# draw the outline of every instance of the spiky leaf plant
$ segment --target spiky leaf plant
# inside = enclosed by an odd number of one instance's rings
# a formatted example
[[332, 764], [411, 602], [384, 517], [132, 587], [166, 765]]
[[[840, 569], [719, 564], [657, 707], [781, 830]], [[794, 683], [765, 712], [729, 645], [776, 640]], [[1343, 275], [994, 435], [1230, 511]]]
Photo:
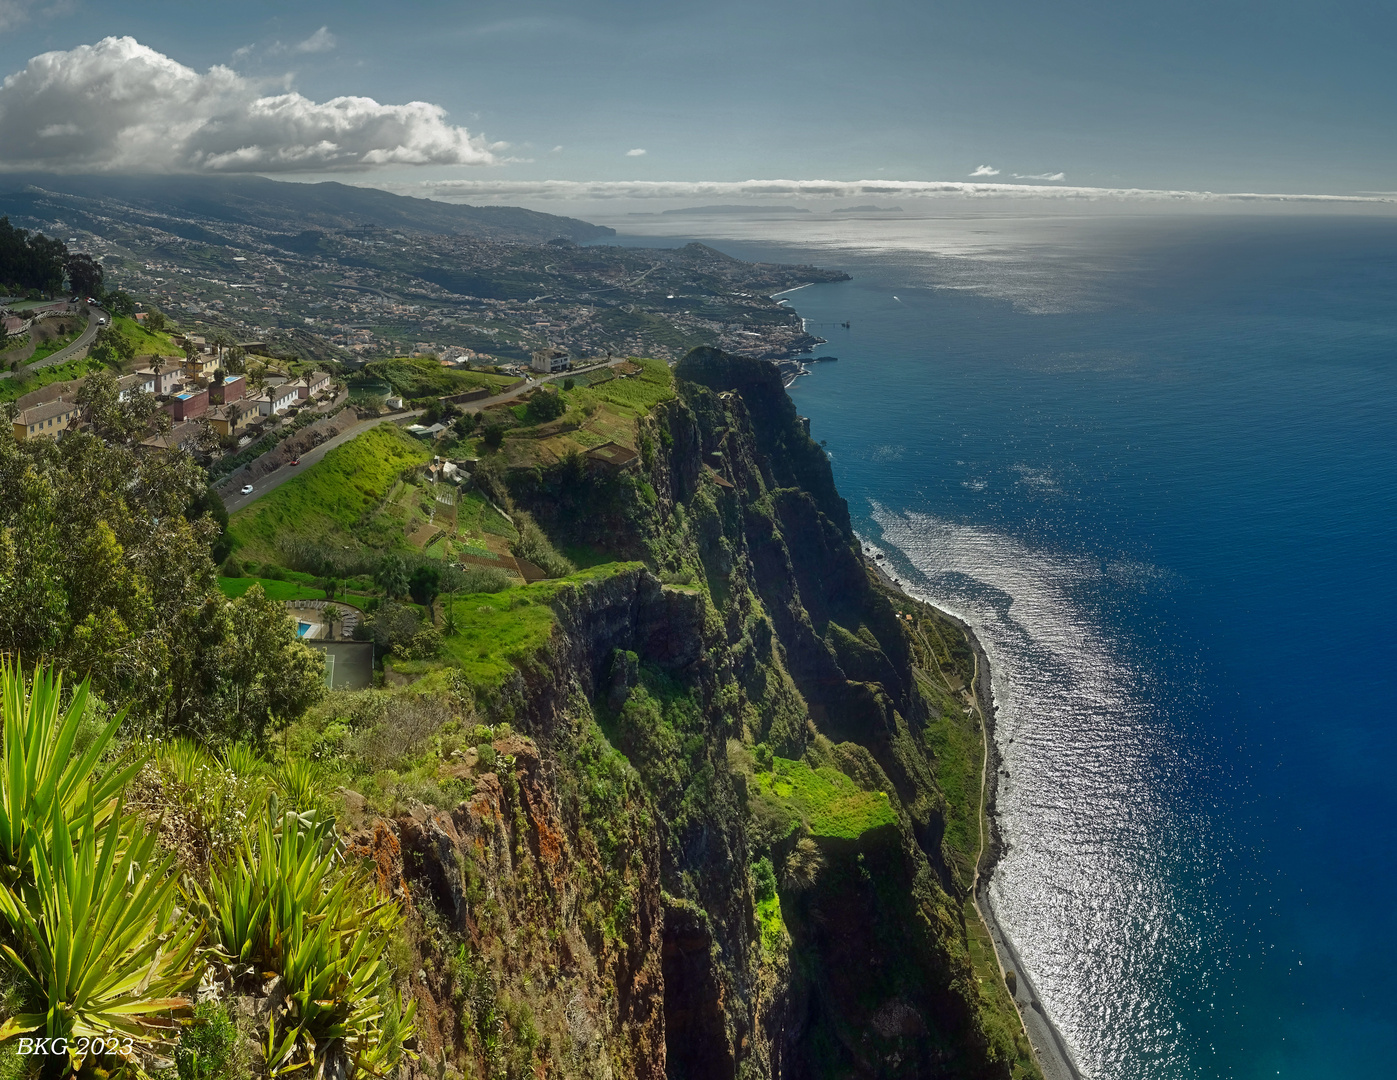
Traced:
[[[62, 806], [54, 801], [46, 843], [36, 844], [29, 851], [32, 882], [0, 888], [0, 914], [9, 926], [11, 943], [0, 944], [0, 952], [44, 1009], [12, 1016], [0, 1028], [0, 1042], [20, 1034], [42, 1031], [46, 1037], [67, 1039], [74, 1055], [80, 1039], [128, 1038], [143, 1044], [162, 1042], [175, 1033], [172, 1013], [191, 1004], [183, 993], [196, 983], [203, 963], [195, 955], [204, 927], [177, 906], [177, 886], [170, 859], [156, 856], [156, 837], [115, 807], [101, 826], [91, 796], [72, 829]], [[80, 1072], [86, 1062], [75, 1058], [71, 1071]]]
[[19, 665], [3, 658], [0, 662], [0, 704], [3, 708], [3, 744], [0, 754], [0, 884], [11, 885], [32, 879], [31, 866], [33, 851], [48, 844], [51, 823], [61, 816], [71, 831], [88, 800], [94, 805], [94, 822], [100, 827], [113, 816], [118, 793], [142, 765], [131, 755], [107, 766], [100, 776], [93, 776], [98, 764], [110, 748], [125, 711], [112, 716], [82, 754], [73, 753], [87, 706], [89, 685], [86, 679], [77, 687], [66, 710], [62, 706], [62, 675], [49, 668], [37, 665], [28, 684]]
[[370, 878], [359, 868], [342, 864], [328, 823], [289, 813], [275, 826], [265, 817], [234, 855], [214, 867], [206, 902], [215, 915], [215, 934], [229, 962], [260, 972], [275, 971], [285, 980], [286, 1002], [271, 1015], [264, 1053], [272, 1076], [318, 1066], [340, 1049], [360, 1072], [376, 1074], [390, 1070], [402, 1055], [404, 1042], [414, 1033], [414, 1004], [402, 1011], [385, 956], [388, 939], [403, 919], [396, 903], [376, 899]]

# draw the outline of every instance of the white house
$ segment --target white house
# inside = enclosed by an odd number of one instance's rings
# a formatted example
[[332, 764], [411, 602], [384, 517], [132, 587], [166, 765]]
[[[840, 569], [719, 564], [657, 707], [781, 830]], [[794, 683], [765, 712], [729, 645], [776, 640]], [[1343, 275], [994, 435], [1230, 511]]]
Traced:
[[532, 354], [532, 370], [541, 373], [553, 373], [568, 370], [570, 366], [570, 361], [568, 353], [562, 350], [550, 348], [535, 350]]
[[289, 383], [274, 387], [270, 387], [258, 396], [250, 399], [257, 407], [261, 415], [268, 416], [279, 414], [297, 402], [298, 396], [296, 385]]

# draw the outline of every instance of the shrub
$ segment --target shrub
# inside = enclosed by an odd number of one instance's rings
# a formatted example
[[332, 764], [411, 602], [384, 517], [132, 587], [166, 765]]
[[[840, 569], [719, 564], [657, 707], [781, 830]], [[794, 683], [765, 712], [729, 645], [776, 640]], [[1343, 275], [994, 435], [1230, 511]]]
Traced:
[[751, 866], [751, 877], [754, 897], [759, 902], [766, 902], [776, 897], [777, 885], [774, 868], [769, 858], [764, 856]]
[[546, 390], [540, 389], [533, 394], [527, 403], [526, 410], [528, 418], [536, 423], [542, 423], [554, 420], [562, 416], [566, 410], [566, 403], [560, 394]]
[[222, 1003], [207, 1001], [195, 1006], [194, 1023], [183, 1030], [174, 1058], [178, 1080], [230, 1080], [240, 1072], [237, 1051], [237, 1031]]
[[551, 577], [562, 577], [574, 572], [576, 568], [573, 563], [556, 550], [529, 514], [521, 511], [515, 515], [515, 525], [519, 538], [510, 547], [515, 555], [535, 564]]
[[225, 577], [234, 578], [242, 577], [244, 572], [242, 566], [236, 557], [230, 555], [224, 562], [220, 570], [221, 575]]
[[289, 1007], [273, 1016], [264, 1049], [269, 1071], [274, 1075], [307, 1067], [307, 1075], [317, 1074], [340, 1051], [348, 1058], [349, 1072], [388, 1072], [405, 1053], [403, 1043], [414, 1034], [415, 1001], [403, 1010], [387, 957], [388, 947], [403, 918], [395, 902], [378, 900], [367, 870], [343, 866], [334, 852], [332, 821], [324, 819], [306, 824], [290, 813], [275, 826], [266, 818], [214, 872], [205, 901], [214, 913], [213, 934], [231, 961], [278, 973], [285, 982]]

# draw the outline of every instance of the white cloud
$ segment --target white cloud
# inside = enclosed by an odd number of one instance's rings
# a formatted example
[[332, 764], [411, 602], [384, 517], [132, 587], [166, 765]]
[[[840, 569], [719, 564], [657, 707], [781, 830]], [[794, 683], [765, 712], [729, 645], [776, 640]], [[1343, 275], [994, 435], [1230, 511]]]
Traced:
[[0, 0], [0, 30], [8, 29], [26, 22], [35, 14], [54, 15], [69, 13], [72, 5], [68, 0], [44, 3], [40, 0]]
[[169, 172], [285, 172], [352, 171], [387, 165], [480, 165], [497, 163], [506, 144], [489, 142], [447, 121], [444, 108], [424, 101], [388, 106], [366, 97], [340, 97], [317, 103], [293, 91], [266, 95], [263, 86], [220, 64], [202, 74], [128, 37], [109, 37], [93, 45], [40, 55], [0, 83], [0, 168], [14, 170]]
[[626, 151], [626, 156], [631, 157], [637, 157], [644, 156], [648, 153], [644, 148], [634, 148]]
[[553, 147], [550, 153], [561, 153], [564, 149], [561, 144]]
[[1055, 173], [1025, 174], [1013, 174], [1016, 179], [1060, 182], [1066, 179], [1064, 172], [1057, 172]]
[[988, 165], [981, 165], [968, 175], [972, 177], [989, 176], [994, 176], [999, 175], [1000, 170]]
[[864, 180], [854, 181], [773, 179], [735, 182], [703, 181], [529, 181], [503, 180], [434, 180], [415, 185], [392, 185], [393, 190], [414, 195], [476, 202], [525, 199], [574, 199], [597, 200], [624, 199], [739, 199], [750, 196], [807, 197], [821, 199], [858, 199], [872, 197], [929, 198], [1013, 198], [1094, 201], [1136, 200], [1181, 203], [1226, 202], [1308, 202], [1374, 204], [1397, 204], [1397, 195], [1367, 196], [1261, 193], [1218, 193], [1181, 190], [1075, 187], [997, 182]]
[[302, 53], [317, 53], [333, 50], [337, 44], [337, 38], [329, 31], [327, 26], [322, 26], [309, 37], [295, 46], [295, 51]]

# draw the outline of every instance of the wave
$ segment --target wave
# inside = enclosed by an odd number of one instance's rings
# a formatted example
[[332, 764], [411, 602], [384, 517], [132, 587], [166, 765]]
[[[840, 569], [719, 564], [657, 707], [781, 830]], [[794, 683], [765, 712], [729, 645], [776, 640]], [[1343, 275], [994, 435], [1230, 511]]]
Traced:
[[1174, 751], [1152, 690], [1161, 675], [1129, 657], [1133, 650], [1094, 614], [1087, 597], [1123, 577], [1157, 586], [1169, 575], [1141, 564], [1122, 565], [1039, 550], [994, 530], [875, 505], [872, 517], [882, 536], [865, 544], [909, 565], [904, 584], [972, 624], [990, 659], [999, 745], [1007, 775], [1001, 774], [998, 805], [1008, 849], [991, 886], [991, 903], [1030, 973], [1047, 1011], [1090, 1076], [1134, 1080], [1148, 1061], [1152, 1076], [1192, 1076], [1189, 1059], [1198, 1060], [1167, 987], [1181, 973], [1212, 979], [1220, 959], [1193, 895], [1176, 887], [1185, 863], [1195, 880], [1200, 838], [1173, 796], [1187, 781], [1191, 767]]

